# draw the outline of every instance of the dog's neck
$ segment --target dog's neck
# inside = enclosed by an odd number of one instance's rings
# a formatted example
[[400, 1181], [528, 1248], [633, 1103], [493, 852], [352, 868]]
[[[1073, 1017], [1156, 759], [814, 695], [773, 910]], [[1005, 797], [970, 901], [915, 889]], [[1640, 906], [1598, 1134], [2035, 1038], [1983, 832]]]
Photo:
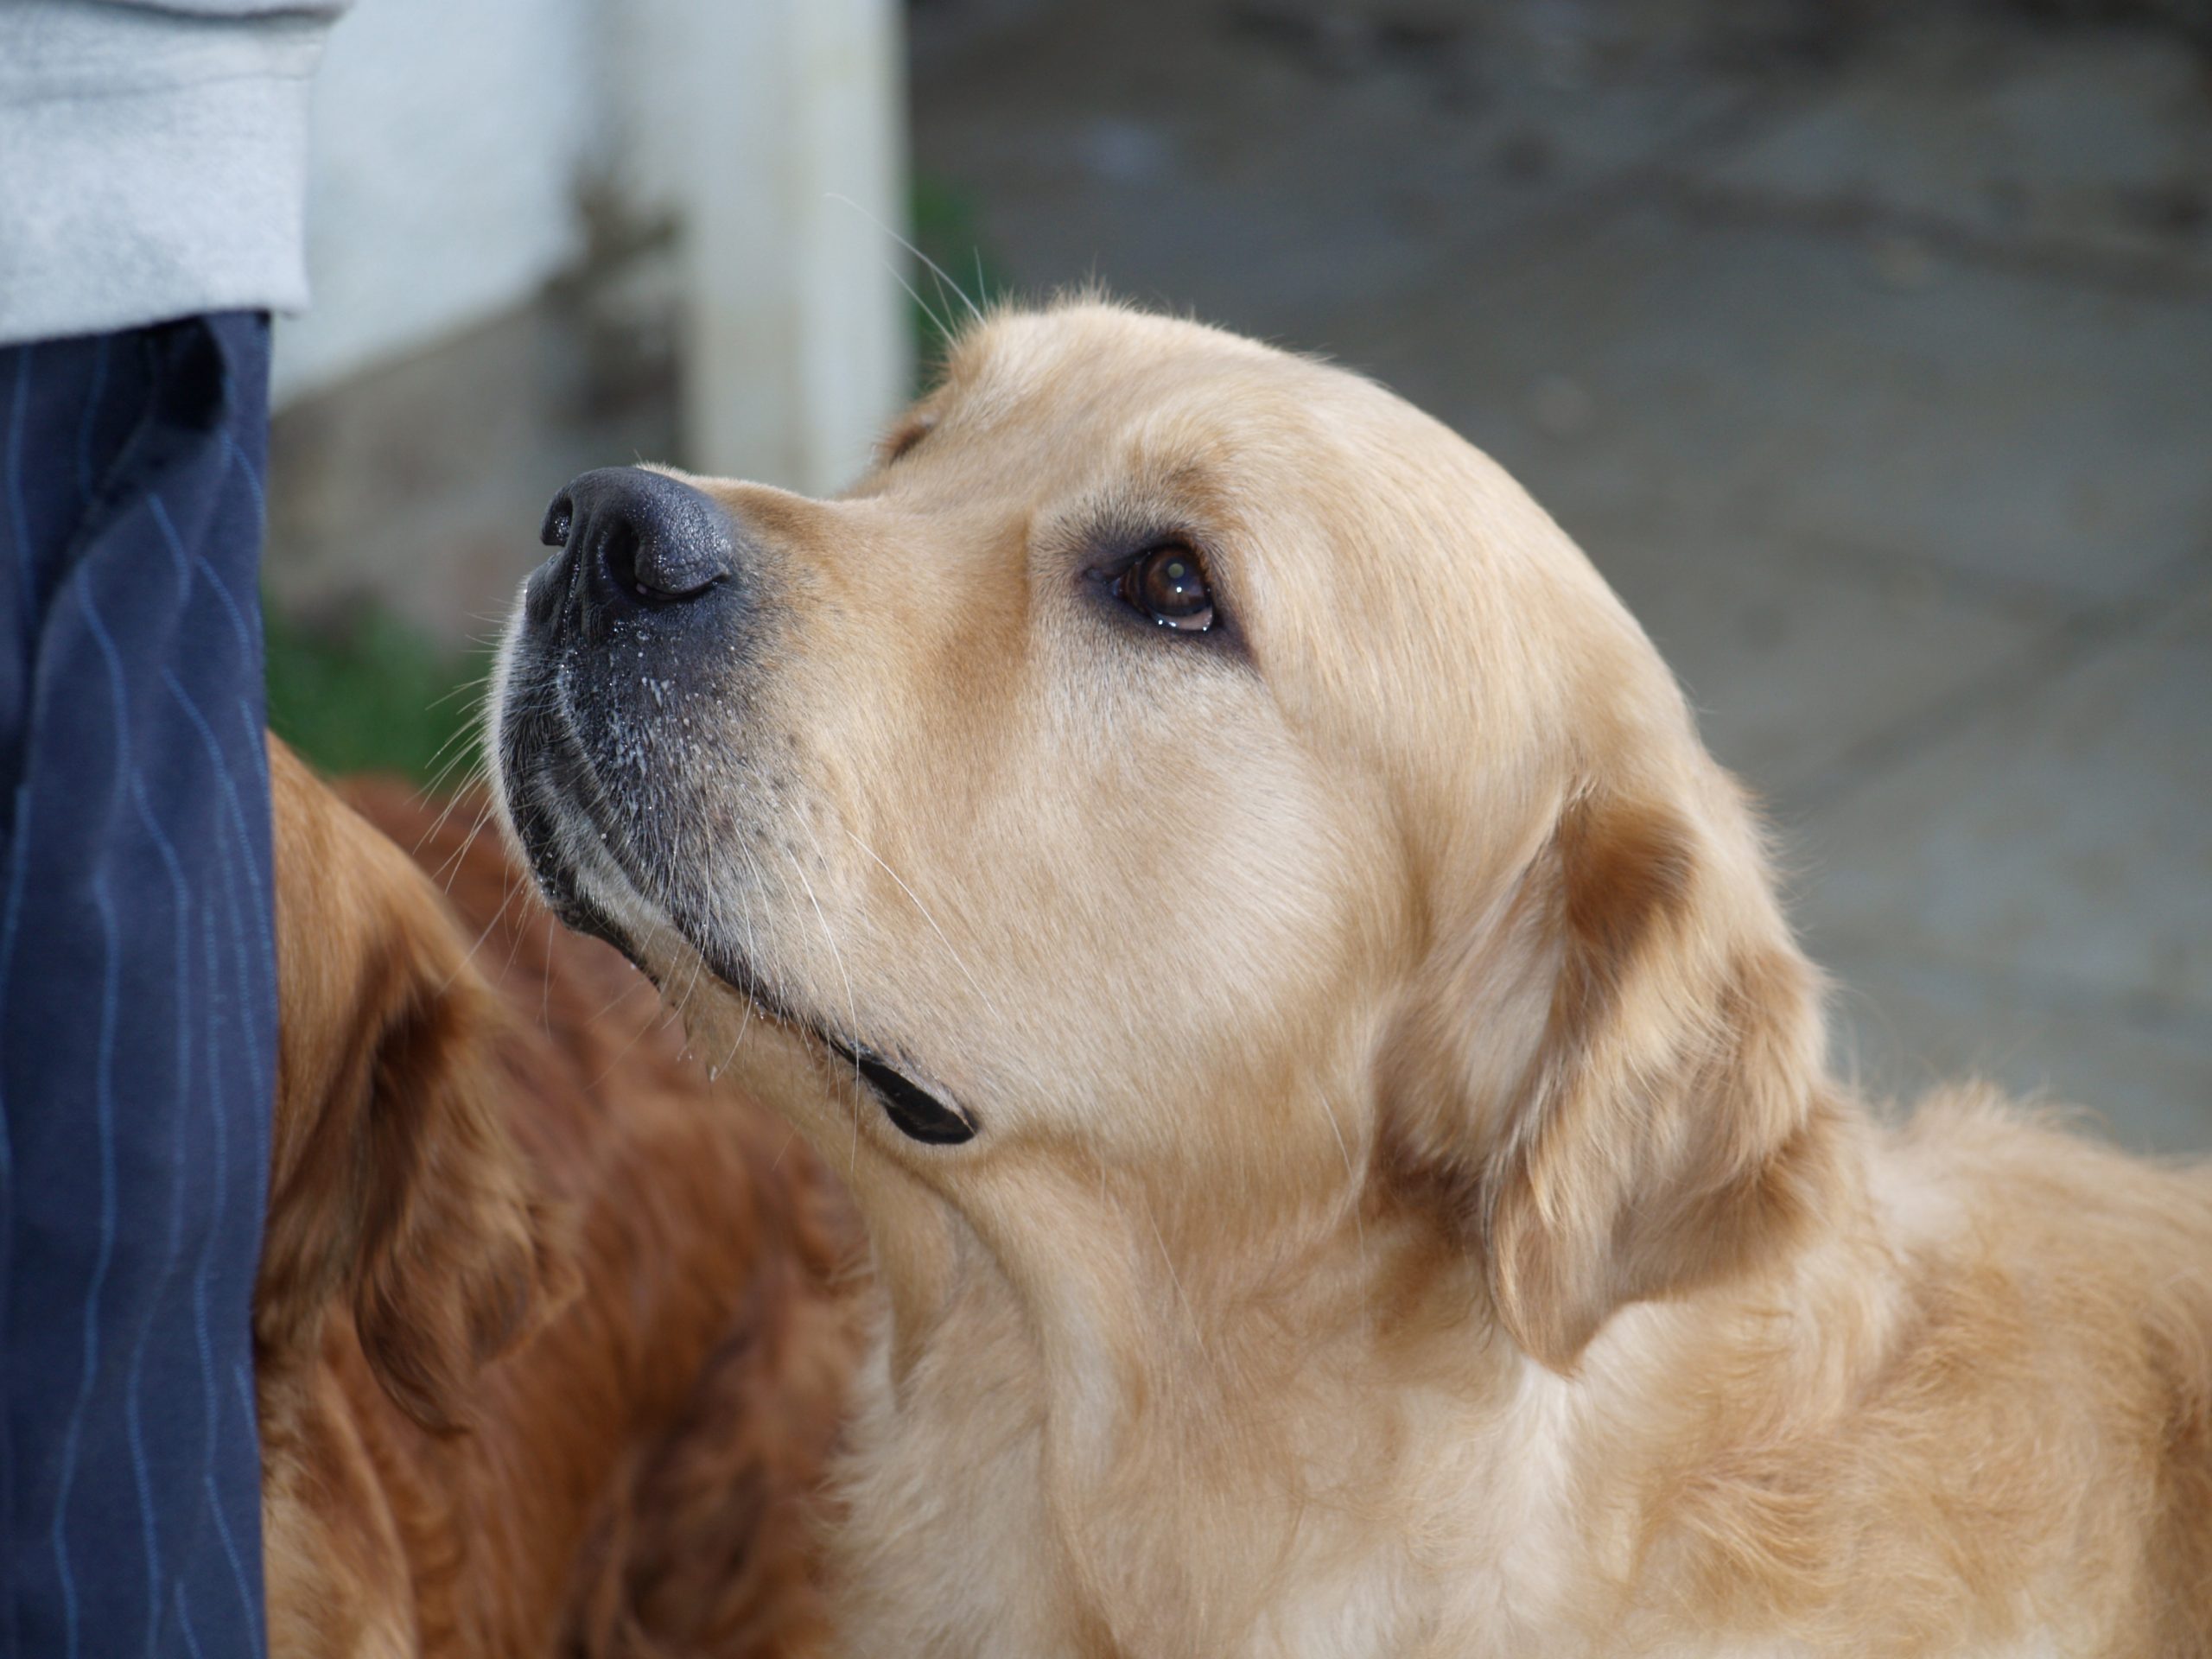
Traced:
[[[1103, 1168], [1080, 1179], [1049, 1161], [1007, 1174], [1026, 1190], [1005, 1214], [1057, 1220], [1025, 1231], [988, 1212], [961, 1212], [863, 1157], [857, 1167], [891, 1307], [883, 1395], [862, 1433], [864, 1462], [931, 1478], [963, 1464], [975, 1478], [942, 1502], [1025, 1560], [1007, 1572], [1011, 1602], [1034, 1601], [1033, 1584], [1060, 1586], [1065, 1606], [1034, 1638], [1072, 1644], [1075, 1631], [1113, 1630], [1099, 1651], [1264, 1651], [1267, 1629], [1349, 1583], [1375, 1584], [1374, 1556], [1395, 1556], [1408, 1596], [1493, 1597], [1502, 1632], [1535, 1633], [1595, 1612], [1605, 1585], [1628, 1582], [1638, 1552], [1663, 1533], [1675, 1451], [1713, 1444], [1744, 1427], [1712, 1415], [1711, 1370], [1770, 1376], [1774, 1389], [1808, 1404], [1848, 1389], [1841, 1355], [1878, 1348], [1853, 1341], [1881, 1254], [1860, 1205], [1839, 1205], [1834, 1224], [1798, 1243], [1794, 1266], [1762, 1276], [1764, 1300], [1726, 1285], [1675, 1302], [1635, 1304], [1614, 1316], [1570, 1375], [1551, 1371], [1520, 1351], [1493, 1316], [1480, 1261], [1424, 1211], [1378, 1181], [1324, 1189], [1267, 1215], [1262, 1236], [1225, 1238], [1225, 1211], [1250, 1229], [1253, 1211]], [[1479, 1553], [1454, 1543], [1449, 1557], [1491, 1562], [1485, 1588], [1422, 1571], [1422, 1535], [1432, 1526], [1487, 1534]], [[851, 1540], [876, 1580], [913, 1544], [869, 1516]], [[1601, 1536], [1586, 1533], [1588, 1494], [1618, 1494]], [[1555, 1576], [1564, 1560], [1582, 1562], [1576, 1583]], [[1679, 1402], [1679, 1421], [1649, 1406]]]
[[1230, 1170], [1198, 1179], [1008, 1149], [954, 1202], [853, 1128], [850, 1102], [830, 1102], [808, 1065], [788, 1063], [789, 1077], [753, 1077], [852, 1187], [871, 1236], [885, 1321], [849, 1447], [857, 1489], [836, 1545], [853, 1651], [910, 1647], [919, 1605], [935, 1603], [969, 1636], [987, 1607], [995, 1640], [962, 1653], [1274, 1652], [1281, 1632], [1341, 1623], [1382, 1636], [1377, 1651], [1419, 1651], [1424, 1630], [1479, 1631], [1505, 1651], [1572, 1648], [1578, 1628], [1616, 1616], [1655, 1551], [1699, 1550], [1675, 1519], [1687, 1470], [1845, 1400], [1885, 1351], [1893, 1246], [1866, 1198], [1869, 1127], [1857, 1106], [1832, 1096], [1836, 1187], [1818, 1221], [1748, 1278], [1618, 1310], [1568, 1371], [1548, 1369], [1519, 1348], [1493, 1311], [1480, 1251], [1350, 1137], [1329, 1156], [1279, 1166], [1264, 1202]]

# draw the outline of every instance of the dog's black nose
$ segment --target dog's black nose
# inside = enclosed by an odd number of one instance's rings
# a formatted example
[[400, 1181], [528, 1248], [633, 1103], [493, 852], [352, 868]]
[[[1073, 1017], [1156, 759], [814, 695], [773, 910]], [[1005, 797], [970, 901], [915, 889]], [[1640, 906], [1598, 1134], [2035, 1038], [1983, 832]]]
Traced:
[[567, 549], [585, 605], [613, 611], [696, 599], [734, 573], [737, 557], [735, 530], [727, 512], [704, 493], [681, 480], [642, 467], [598, 468], [578, 476], [555, 496], [546, 513], [540, 537], [547, 545]]

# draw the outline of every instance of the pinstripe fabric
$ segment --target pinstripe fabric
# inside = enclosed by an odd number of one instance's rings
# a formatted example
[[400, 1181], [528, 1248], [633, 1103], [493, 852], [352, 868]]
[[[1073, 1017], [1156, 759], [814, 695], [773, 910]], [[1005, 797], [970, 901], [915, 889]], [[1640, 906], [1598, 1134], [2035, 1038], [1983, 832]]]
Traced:
[[258, 1471], [247, 1314], [264, 1212], [275, 1052], [275, 981], [257, 585], [267, 361], [266, 321], [241, 314], [0, 350], [0, 1424], [1, 1659], [107, 1659], [110, 1655], [252, 1656], [263, 1651]]

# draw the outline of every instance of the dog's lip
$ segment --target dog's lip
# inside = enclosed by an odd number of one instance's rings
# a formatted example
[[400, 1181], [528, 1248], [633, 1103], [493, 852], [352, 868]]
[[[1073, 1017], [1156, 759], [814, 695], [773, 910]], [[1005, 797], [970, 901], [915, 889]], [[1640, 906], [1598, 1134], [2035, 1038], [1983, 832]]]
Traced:
[[867, 1048], [847, 1046], [823, 1033], [830, 1046], [854, 1065], [877, 1096], [892, 1123], [910, 1139], [925, 1144], [953, 1146], [974, 1139], [978, 1127], [973, 1116], [963, 1108], [928, 1090]]
[[810, 1038], [851, 1066], [876, 1095], [891, 1122], [910, 1139], [928, 1145], [957, 1145], [974, 1139], [979, 1127], [972, 1112], [917, 1082], [879, 1052], [862, 1043], [845, 1039], [820, 1023], [798, 1014], [766, 988], [747, 963], [709, 957], [708, 966], [719, 980], [748, 1000], [762, 1014]]
[[[624, 839], [601, 820], [591, 799], [563, 786], [559, 772], [547, 769], [550, 755], [541, 747], [527, 783], [543, 793], [538, 806], [567, 816], [579, 814], [596, 836], [619, 882], [641, 902], [658, 911], [672, 931], [698, 951], [709, 971], [775, 1022], [811, 1038], [852, 1067], [876, 1095], [891, 1122], [910, 1139], [927, 1145], [956, 1145], [974, 1139], [979, 1127], [972, 1113], [915, 1080], [878, 1050], [862, 1041], [842, 1039], [819, 1021], [805, 1017], [773, 993], [747, 963], [716, 950], [709, 930], [689, 928], [666, 905], [652, 902], [615, 850]], [[569, 925], [606, 939], [659, 987], [658, 976], [622, 930], [590, 899], [588, 882], [556, 834], [529, 854], [533, 873], [558, 917]], [[591, 758], [581, 741], [565, 687], [556, 675], [553, 709], [558, 719], [551, 739], [574, 747], [575, 763], [591, 776]]]

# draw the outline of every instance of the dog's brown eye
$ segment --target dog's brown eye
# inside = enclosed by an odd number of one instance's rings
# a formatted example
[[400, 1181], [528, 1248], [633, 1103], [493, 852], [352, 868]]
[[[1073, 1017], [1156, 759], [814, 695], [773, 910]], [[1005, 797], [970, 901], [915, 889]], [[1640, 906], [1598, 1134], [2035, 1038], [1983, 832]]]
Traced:
[[1171, 543], [1141, 556], [1121, 579], [1118, 587], [1122, 597], [1159, 626], [1183, 632], [1205, 632], [1214, 621], [1213, 600], [1202, 566], [1190, 549]]

